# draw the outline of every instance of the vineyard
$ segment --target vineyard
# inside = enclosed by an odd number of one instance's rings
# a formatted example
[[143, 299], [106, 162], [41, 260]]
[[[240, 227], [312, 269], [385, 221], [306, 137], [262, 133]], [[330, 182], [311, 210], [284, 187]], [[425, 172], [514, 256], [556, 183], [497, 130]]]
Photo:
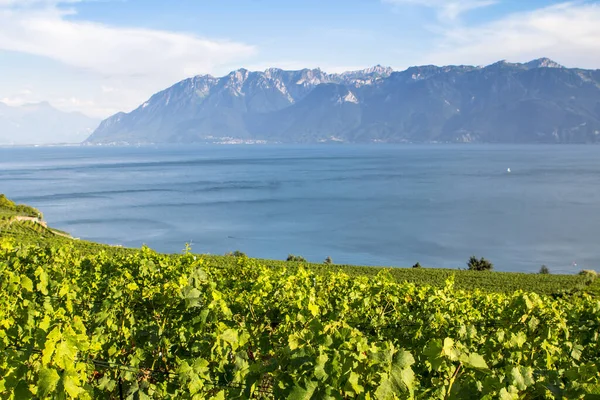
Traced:
[[494, 293], [456, 289], [451, 276], [442, 287], [399, 282], [384, 270], [373, 276], [349, 275], [337, 269], [314, 271], [300, 265], [288, 269], [284, 264], [270, 265], [244, 257], [229, 257], [228, 264], [218, 264], [213, 257], [193, 255], [162, 255], [145, 248], [138, 251], [82, 251], [74, 242], [47, 246], [19, 244], [12, 238], [3, 238], [0, 253], [0, 398], [226, 399], [237, 398], [316, 399], [452, 399], [475, 398], [479, 399], [596, 398], [600, 395], [600, 300], [584, 293], [556, 297], [528, 292]]
[[[578, 275], [550, 275], [490, 271], [486, 272], [452, 269], [428, 268], [390, 268], [344, 265], [329, 265], [312, 263], [288, 262], [273, 260], [256, 260], [262, 264], [273, 267], [284, 267], [290, 269], [301, 267], [307, 268], [316, 273], [328, 273], [333, 270], [353, 276], [375, 276], [384, 270], [395, 280], [400, 283], [409, 282], [419, 285], [430, 285], [440, 288], [444, 287], [447, 280], [453, 276], [455, 288], [469, 290], [477, 288], [483, 291], [509, 293], [519, 290], [548, 294], [555, 294], [570, 291], [588, 290], [591, 285], [600, 284], [589, 277]], [[214, 264], [231, 262], [219, 256], [212, 256]]]
[[[333, 271], [341, 272], [352, 276], [375, 276], [385, 269], [397, 283], [409, 282], [421, 285], [429, 285], [439, 288], [443, 288], [447, 279], [454, 276], [454, 288], [469, 290], [477, 288], [483, 291], [509, 293], [520, 290], [552, 295], [585, 291], [595, 291], [600, 295], [600, 280], [581, 275], [535, 274], [500, 272], [486, 272], [451, 269], [423, 268], [418, 269], [408, 268], [390, 268], [344, 265], [330, 265], [315, 263], [260, 259], [254, 259], [259, 264], [274, 268], [283, 268], [293, 271], [301, 267], [309, 270], [318, 275], [327, 274]], [[136, 254], [139, 249], [117, 247], [81, 240], [73, 240], [66, 237], [64, 233], [52, 228], [45, 228], [27, 221], [7, 225], [0, 222], [0, 238], [11, 238], [22, 244], [45, 246], [58, 246], [71, 245], [83, 254], [94, 254], [100, 251], [113, 255]], [[225, 267], [237, 265], [237, 257], [214, 255], [202, 255], [208, 265]]]
[[179, 399], [353, 399], [542, 399], [600, 398], [600, 281], [592, 276], [577, 275], [525, 274], [420, 268], [382, 268], [255, 259], [239, 256], [197, 255], [187, 248], [184, 254], [159, 254], [147, 248], [131, 249], [77, 240], [40, 222], [41, 213], [31, 207], [14, 204], [2, 196], [0, 207], [0, 398], [13, 399], [38, 398]]

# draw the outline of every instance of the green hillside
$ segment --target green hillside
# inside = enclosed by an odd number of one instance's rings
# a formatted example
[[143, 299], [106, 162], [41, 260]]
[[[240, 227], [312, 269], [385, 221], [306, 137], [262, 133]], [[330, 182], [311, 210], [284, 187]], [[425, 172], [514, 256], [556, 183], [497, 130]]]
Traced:
[[5, 220], [16, 216], [33, 217], [38, 218], [42, 218], [40, 211], [32, 207], [25, 205], [19, 205], [7, 198], [4, 194], [0, 194], [0, 220], [4, 219]]

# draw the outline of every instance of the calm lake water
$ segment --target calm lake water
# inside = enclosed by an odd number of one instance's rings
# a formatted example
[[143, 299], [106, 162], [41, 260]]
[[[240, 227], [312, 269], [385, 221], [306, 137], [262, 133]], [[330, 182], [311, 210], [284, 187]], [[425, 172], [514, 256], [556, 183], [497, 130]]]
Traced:
[[137, 247], [144, 243], [160, 251], [179, 252], [191, 241], [195, 252], [220, 254], [238, 249], [254, 257], [284, 259], [290, 252], [319, 263], [330, 255], [336, 263], [409, 266], [418, 261], [425, 266], [461, 268], [472, 254], [489, 258], [499, 270], [536, 272], [543, 263], [553, 272], [576, 272], [583, 268], [600, 270], [600, 146], [406, 145], [359, 145], [274, 146], [72, 147], [36, 148], [0, 148], [0, 192], [15, 200], [40, 208], [51, 225], [83, 239]]

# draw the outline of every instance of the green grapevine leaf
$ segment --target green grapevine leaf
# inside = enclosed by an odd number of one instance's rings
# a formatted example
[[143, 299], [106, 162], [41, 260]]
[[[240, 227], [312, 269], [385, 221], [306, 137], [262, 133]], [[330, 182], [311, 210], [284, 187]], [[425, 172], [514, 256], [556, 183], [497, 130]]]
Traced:
[[489, 368], [487, 364], [482, 356], [476, 353], [472, 353], [467, 357], [461, 357], [461, 360], [463, 364], [466, 368], [471, 368], [481, 370], [488, 370]]
[[28, 277], [24, 275], [22, 275], [21, 278], [21, 287], [29, 292], [32, 292], [33, 290], [33, 281]]
[[347, 391], [351, 391], [358, 395], [364, 392], [364, 388], [363, 386], [359, 384], [359, 375], [354, 372], [351, 372], [347, 381], [347, 387], [348, 385], [350, 390], [345, 390]]
[[290, 394], [287, 398], [289, 400], [310, 400], [317, 387], [317, 383], [312, 381], [308, 381], [305, 388], [297, 384], [295, 385]]
[[329, 358], [326, 354], [322, 354], [318, 357], [317, 358], [317, 362], [315, 366], [314, 373], [315, 378], [319, 380], [320, 381], [325, 381], [328, 377], [328, 375], [325, 370], [325, 365]]
[[512, 385], [516, 387], [517, 389], [522, 390], [526, 390], [528, 386], [532, 386], [535, 382], [533, 378], [533, 369], [530, 367], [513, 367], [510, 372], [510, 375], [512, 379]]
[[584, 347], [578, 344], [574, 345], [572, 350], [571, 353], [571, 357], [576, 360], [579, 361], [581, 357]]
[[399, 368], [403, 369], [412, 366], [415, 362], [414, 358], [409, 351], [401, 351], [396, 354], [396, 355], [394, 359], [394, 365]]
[[63, 385], [64, 389], [71, 397], [76, 398], [85, 391], [84, 390], [84, 389], [79, 386], [77, 382], [77, 381], [67, 374], [65, 374], [63, 381]]
[[525, 344], [527, 340], [527, 335], [523, 332], [519, 332], [515, 335], [516, 334], [511, 334], [510, 345], [511, 347], [515, 347], [520, 348]]
[[517, 400], [519, 399], [519, 395], [518, 391], [514, 386], [510, 386], [508, 390], [506, 388], [502, 388], [500, 391], [499, 396], [500, 400]]
[[48, 368], [42, 368], [39, 373], [38, 384], [38, 391], [42, 398], [54, 392], [60, 379], [60, 377], [56, 370]]
[[317, 316], [319, 313], [319, 309], [318, 305], [317, 305], [313, 303], [309, 303], [308, 306], [309, 311], [310, 311], [313, 316]]
[[221, 390], [215, 395], [209, 398], [211, 399], [208, 400], [224, 400], [226, 399], [225, 395], [225, 391], [223, 390]]
[[36, 269], [36, 274], [38, 277], [39, 282], [37, 283], [36, 288], [44, 295], [48, 295], [48, 289], [47, 291], [48, 281], [48, 277], [46, 272], [41, 266]]
[[238, 340], [238, 332], [232, 329], [226, 329], [220, 336], [221, 339], [231, 344], [234, 349], [237, 348]]

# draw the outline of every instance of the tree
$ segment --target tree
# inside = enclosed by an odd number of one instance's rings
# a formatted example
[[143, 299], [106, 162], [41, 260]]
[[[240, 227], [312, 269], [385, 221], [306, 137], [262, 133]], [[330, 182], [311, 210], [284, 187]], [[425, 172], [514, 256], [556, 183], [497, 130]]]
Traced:
[[246, 257], [248, 256], [244, 253], [238, 250], [235, 250], [237, 251], [227, 253], [225, 254], [226, 256], [239, 257]]
[[412, 268], [422, 268], [422, 267], [418, 261], [417, 263], [412, 266]]
[[306, 259], [301, 256], [297, 256], [292, 254], [289, 254], [286, 260], [287, 261], [304, 262], [306, 262]]
[[547, 266], [546, 265], [542, 265], [539, 271], [539, 274], [550, 274], [550, 272]]
[[329, 256], [327, 256], [324, 262], [326, 264], [333, 264], [333, 261], [331, 257]]
[[471, 256], [467, 264], [468, 268], [468, 270], [477, 271], [491, 271], [493, 268], [493, 264], [488, 260], [482, 257], [483, 258], [478, 259], [474, 256]]

